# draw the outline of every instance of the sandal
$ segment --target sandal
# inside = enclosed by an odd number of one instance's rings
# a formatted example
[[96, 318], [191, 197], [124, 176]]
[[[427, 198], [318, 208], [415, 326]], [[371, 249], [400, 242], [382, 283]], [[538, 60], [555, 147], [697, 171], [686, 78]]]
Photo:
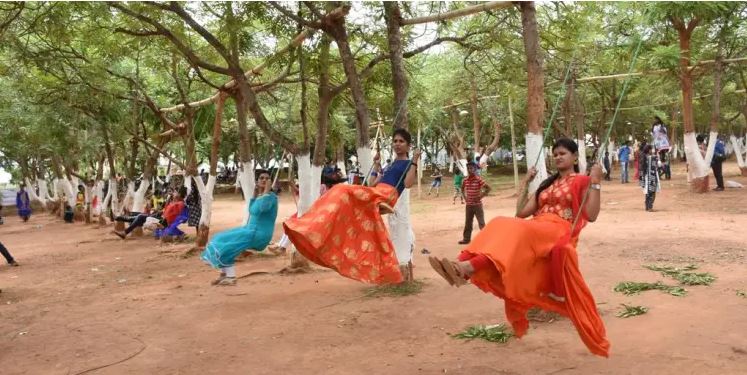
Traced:
[[436, 272], [452, 286], [456, 285], [455, 284], [446, 271], [438, 258], [429, 255], [428, 259], [431, 266]]
[[218, 285], [222, 280], [226, 278], [226, 274], [225, 273], [221, 273], [219, 277], [211, 282], [211, 285]]
[[382, 202], [383, 203], [379, 203], [379, 211], [380, 215], [385, 215], [390, 214], [394, 212], [394, 210], [391, 205], [390, 205], [386, 203]]
[[467, 283], [465, 278], [463, 272], [457, 263], [451, 261], [446, 258], [441, 259], [441, 264], [446, 272], [453, 281], [455, 286], [459, 287]]
[[235, 286], [236, 284], [236, 278], [234, 277], [226, 277], [222, 279], [215, 285], [220, 286]]

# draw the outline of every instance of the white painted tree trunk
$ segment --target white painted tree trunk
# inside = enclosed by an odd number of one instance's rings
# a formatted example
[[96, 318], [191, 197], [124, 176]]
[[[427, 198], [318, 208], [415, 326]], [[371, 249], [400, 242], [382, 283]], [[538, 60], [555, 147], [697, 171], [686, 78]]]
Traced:
[[360, 166], [360, 170], [364, 175], [364, 182], [368, 183], [368, 180], [372, 178], [370, 175], [372, 172], [373, 160], [373, 156], [371, 148], [367, 147], [359, 147], [357, 149], [358, 161]]
[[117, 187], [117, 182], [115, 178], [109, 178], [109, 187], [105, 198], [100, 206], [101, 208], [101, 212], [104, 213], [107, 207], [111, 207], [112, 213], [116, 216], [121, 214], [119, 206]]
[[244, 217], [244, 224], [248, 223], [249, 217], [249, 204], [254, 192], [256, 181], [255, 183], [254, 168], [254, 161], [246, 162], [239, 162], [240, 167], [239, 172], [237, 175], [237, 182], [242, 189], [243, 197], [245, 202]]
[[37, 181], [39, 188], [39, 194], [40, 198], [47, 202], [52, 198], [48, 189], [48, 186], [46, 180], [42, 179], [38, 180]]
[[583, 139], [577, 139], [576, 141], [578, 145], [578, 164], [580, 173], [585, 174], [587, 170], [587, 160], [585, 140]]
[[54, 201], [58, 200], [60, 196], [61, 187], [59, 181], [59, 179], [55, 178], [52, 181], [52, 188], [50, 196]]
[[[151, 182], [146, 179], [142, 179], [140, 184], [137, 190], [133, 192], [132, 197], [133, 197], [132, 210], [130, 211], [143, 213], [145, 211], [146, 203], [145, 197]], [[132, 186], [134, 190], [134, 182], [132, 182]], [[129, 191], [129, 185], [128, 188]]]
[[128, 181], [127, 186], [126, 192], [122, 202], [122, 208], [124, 209], [128, 209], [129, 211], [133, 211], [132, 209], [132, 205], [135, 191], [134, 182], [135, 181]]
[[528, 193], [533, 194], [537, 189], [542, 181], [544, 181], [548, 176], [546, 164], [546, 156], [545, 149], [543, 146], [543, 134], [535, 134], [530, 132], [526, 134], [526, 159], [528, 168], [536, 167], [537, 173], [534, 179], [529, 184]]
[[696, 140], [696, 136], [694, 132], [689, 132], [684, 134], [685, 154], [687, 158], [688, 167], [688, 181], [697, 178], [703, 178], [709, 174], [708, 165], [706, 163], [704, 158], [701, 154]]
[[41, 194], [37, 194], [36, 190], [30, 180], [31, 179], [25, 178], [24, 181], [26, 185], [27, 189], [25, 190], [28, 192], [30, 200], [32, 201], [36, 201], [45, 206], [46, 202], [46, 201]]
[[104, 181], [99, 180], [95, 182], [93, 192], [94, 199], [95, 197], [97, 201], [96, 207], [92, 207], [92, 214], [96, 216], [100, 216], [104, 210], [104, 205], [103, 201], [105, 198], [103, 195]]
[[449, 173], [454, 173], [454, 169], [455, 159], [453, 156], [450, 158], [449, 167]]
[[736, 155], [738, 166], [741, 168], [747, 168], [747, 147], [739, 140], [733, 135], [730, 138], [731, 144]]
[[710, 133], [709, 131], [709, 136], [707, 148], [705, 158], [705, 162], [708, 167], [711, 163], [713, 158], [716, 142], [718, 136], [718, 132], [711, 131]]
[[345, 162], [344, 160], [339, 160], [341, 161], [337, 161], [337, 166], [340, 170], [343, 176], [346, 176], [347, 174]]
[[482, 169], [483, 169], [483, 173], [487, 173], [487, 168], [488, 164], [487, 163], [489, 159], [490, 156], [488, 154], [484, 154], [480, 157], [479, 164]]
[[201, 213], [199, 223], [200, 226], [210, 227], [212, 212], [213, 194], [216, 181], [216, 177], [210, 174], [207, 181], [207, 184], [204, 184], [200, 176], [191, 176], [194, 180], [200, 196], [201, 202]]
[[321, 177], [314, 183], [313, 173], [311, 163], [310, 154], [306, 153], [306, 154], [296, 156], [296, 160], [298, 165], [298, 172], [299, 196], [297, 212], [297, 216], [300, 217], [308, 211], [313, 203], [319, 195], [319, 184]]
[[456, 161], [455, 165], [459, 170], [462, 174], [463, 176], [467, 176], [468, 175], [467, 166], [467, 159], [460, 159]]
[[70, 180], [64, 178], [59, 180], [59, 184], [61, 188], [61, 193], [64, 194], [65, 198], [67, 202], [71, 207], [75, 207], [76, 201], [76, 195], [73, 189], [73, 185], [72, 185]]
[[394, 212], [388, 215], [389, 233], [400, 266], [406, 265], [412, 260], [412, 256], [415, 243], [415, 237], [410, 222], [409, 212], [410, 210], [410, 189], [405, 189], [399, 198], [394, 208]]

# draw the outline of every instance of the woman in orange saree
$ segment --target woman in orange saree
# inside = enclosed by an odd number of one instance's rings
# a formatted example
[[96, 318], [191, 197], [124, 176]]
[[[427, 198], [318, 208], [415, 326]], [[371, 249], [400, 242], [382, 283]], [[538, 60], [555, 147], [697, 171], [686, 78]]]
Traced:
[[[610, 345], [606, 337], [605, 329], [592, 295], [579, 270], [576, 246], [580, 231], [588, 221], [595, 221], [600, 211], [601, 167], [597, 164], [592, 167], [590, 176], [576, 174], [578, 145], [573, 141], [565, 138], [557, 140], [553, 146], [553, 156], [558, 172], [542, 182], [537, 191], [517, 213], [517, 218], [494, 218], [460, 254], [457, 262], [429, 257], [430, 265], [452, 285], [459, 286], [469, 281], [486, 293], [491, 293], [504, 300], [507, 318], [511, 324], [517, 337], [523, 336], [528, 329], [527, 310], [536, 307], [569, 317], [587, 348], [594, 354], [607, 357]], [[537, 172], [532, 167], [524, 183], [524, 188]], [[582, 208], [583, 198], [588, 188], [588, 198]], [[522, 219], [534, 215], [529, 221]], [[576, 225], [571, 224], [577, 218]]]
[[283, 223], [285, 233], [301, 254], [314, 263], [334, 270], [343, 276], [356, 280], [375, 284], [398, 283], [402, 281], [402, 277], [392, 243], [382, 220], [380, 209], [394, 207], [399, 196], [405, 188], [411, 187], [416, 180], [417, 163], [420, 158], [420, 151], [416, 150], [411, 162], [409, 158], [411, 136], [405, 129], [395, 129], [392, 139], [392, 148], [396, 155], [396, 159], [382, 171], [378, 153], [374, 159], [374, 168], [376, 175], [371, 186], [340, 184], [335, 185], [315, 202], [308, 212], [299, 217], [289, 219]]

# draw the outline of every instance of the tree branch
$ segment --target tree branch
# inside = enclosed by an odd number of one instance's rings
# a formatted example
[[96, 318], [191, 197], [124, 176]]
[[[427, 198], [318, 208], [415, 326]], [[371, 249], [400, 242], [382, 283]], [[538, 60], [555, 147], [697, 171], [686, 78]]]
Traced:
[[207, 62], [199, 58], [190, 47], [187, 46], [169, 30], [157, 21], [140, 13], [138, 13], [118, 3], [109, 3], [108, 5], [131, 17], [155, 27], [158, 33], [170, 40], [174, 45], [187, 59], [192, 64], [217, 73], [226, 75], [230, 75], [230, 70]]

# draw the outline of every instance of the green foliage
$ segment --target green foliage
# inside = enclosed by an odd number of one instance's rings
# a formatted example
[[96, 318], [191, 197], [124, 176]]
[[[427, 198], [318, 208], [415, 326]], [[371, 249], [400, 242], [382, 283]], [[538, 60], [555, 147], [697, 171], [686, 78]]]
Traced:
[[668, 294], [675, 296], [684, 296], [688, 293], [684, 288], [677, 286], [671, 286], [664, 284], [661, 282], [652, 283], [640, 282], [633, 282], [628, 281], [624, 282], [620, 282], [615, 286], [614, 291], [627, 295], [635, 295], [648, 290], [660, 290]]
[[685, 285], [710, 285], [717, 278], [709, 273], [702, 273], [686, 272], [698, 269], [696, 265], [691, 264], [681, 268], [672, 266], [644, 265], [644, 267], [651, 270], [660, 272], [662, 275], [671, 277]]
[[373, 287], [365, 290], [364, 295], [371, 298], [390, 297], [402, 297], [417, 294], [421, 292], [425, 284], [424, 282], [418, 280], [414, 280], [410, 282], [405, 282], [398, 284], [392, 284]]
[[471, 340], [478, 339], [496, 343], [506, 343], [513, 335], [513, 333], [509, 331], [507, 325], [500, 323], [502, 324], [488, 326], [480, 325], [470, 326], [460, 333], [452, 335], [452, 337], [459, 339]]
[[642, 315], [648, 312], [648, 308], [643, 306], [630, 305], [626, 304], [620, 304], [624, 308], [615, 315], [621, 318], [627, 318]]

